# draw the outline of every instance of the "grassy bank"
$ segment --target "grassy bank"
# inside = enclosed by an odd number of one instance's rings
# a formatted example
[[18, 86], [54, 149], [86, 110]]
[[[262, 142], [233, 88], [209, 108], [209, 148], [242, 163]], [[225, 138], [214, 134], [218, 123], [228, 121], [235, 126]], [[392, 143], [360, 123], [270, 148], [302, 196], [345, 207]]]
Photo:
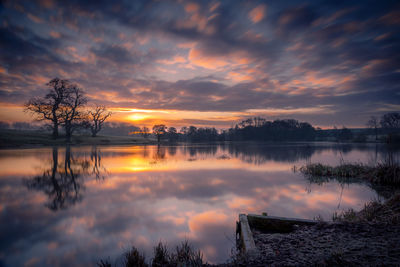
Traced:
[[140, 252], [136, 247], [132, 247], [130, 250], [126, 251], [113, 266], [110, 259], [104, 259], [99, 261], [97, 265], [101, 267], [121, 266], [132, 267], [146, 267], [150, 266], [154, 267], [169, 266], [192, 266], [190, 267], [204, 266], [202, 253], [198, 250], [193, 249], [191, 245], [186, 241], [184, 241], [172, 251], [164, 244], [161, 242], [153, 248], [154, 253], [153, 258], [147, 260], [145, 254]]
[[[0, 148], [24, 147], [39, 146], [46, 146], [63, 145], [67, 144], [67, 143], [64, 136], [60, 136], [58, 139], [53, 139], [50, 134], [37, 131], [6, 130], [2, 129], [4, 130], [0, 130]], [[89, 135], [77, 134], [72, 137], [72, 141], [68, 144], [77, 145], [114, 145], [137, 144], [152, 144], [156, 141], [150, 138], [146, 139], [141, 137], [133, 136], [104, 136], [100, 135], [96, 137], [92, 137]]]
[[334, 213], [332, 219], [334, 221], [345, 222], [358, 223], [362, 223], [366, 222], [371, 223], [378, 223], [388, 225], [396, 224], [400, 224], [400, 193], [397, 193], [389, 199], [386, 202], [382, 203], [378, 201], [374, 201], [367, 203], [361, 211], [357, 212], [352, 209], [347, 210], [340, 213]]
[[370, 166], [359, 163], [344, 163], [338, 166], [330, 166], [319, 163], [311, 163], [301, 167], [299, 171], [306, 175], [316, 183], [319, 179], [322, 182], [327, 179], [334, 178], [343, 182], [350, 181], [353, 179], [357, 179], [367, 181], [374, 184], [396, 186], [400, 186], [400, 168], [399, 163], [387, 162], [377, 164], [374, 166]]

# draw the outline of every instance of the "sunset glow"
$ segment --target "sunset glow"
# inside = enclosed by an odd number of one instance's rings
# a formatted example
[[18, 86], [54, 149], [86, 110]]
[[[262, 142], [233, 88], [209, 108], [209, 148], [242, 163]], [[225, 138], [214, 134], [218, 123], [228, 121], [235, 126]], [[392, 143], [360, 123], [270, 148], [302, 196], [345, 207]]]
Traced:
[[23, 104], [31, 97], [45, 95], [47, 82], [54, 77], [71, 80], [85, 89], [91, 103], [106, 105], [114, 114], [109, 121], [127, 122], [139, 126], [150, 126], [157, 123], [178, 127], [187, 126], [227, 128], [248, 117], [260, 116], [271, 120], [293, 118], [326, 128], [341, 125], [352, 127], [364, 126], [370, 116], [400, 110], [398, 40], [400, 29], [398, 14], [399, 5], [390, 1], [372, 2], [356, 4], [351, 2], [331, 3], [295, 1], [290, 3], [269, 1], [161, 1], [107, 2], [96, 3], [77, 1], [59, 2], [46, 0], [28, 1], [6, 1], [1, 4], [0, 79], [0, 122], [31, 122], [33, 117], [23, 111]]

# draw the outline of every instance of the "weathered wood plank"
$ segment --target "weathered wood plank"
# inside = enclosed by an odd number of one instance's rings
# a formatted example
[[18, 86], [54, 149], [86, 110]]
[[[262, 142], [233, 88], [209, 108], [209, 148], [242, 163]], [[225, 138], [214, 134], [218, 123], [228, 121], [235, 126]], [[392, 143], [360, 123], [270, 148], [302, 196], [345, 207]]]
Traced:
[[251, 230], [248, 221], [247, 215], [243, 214], [239, 214], [240, 232], [240, 236], [242, 244], [242, 248], [243, 252], [248, 253], [253, 253], [257, 250], [255, 244]]

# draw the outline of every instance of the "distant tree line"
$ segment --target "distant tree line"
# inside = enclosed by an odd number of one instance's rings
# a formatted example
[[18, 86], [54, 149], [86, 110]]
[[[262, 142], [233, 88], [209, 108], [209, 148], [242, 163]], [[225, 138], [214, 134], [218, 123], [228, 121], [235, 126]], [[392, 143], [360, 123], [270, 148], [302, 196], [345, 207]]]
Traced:
[[246, 141], [250, 140], [263, 141], [313, 141], [316, 134], [315, 128], [310, 124], [306, 122], [301, 122], [291, 119], [268, 121], [259, 117], [255, 117], [242, 121], [233, 128], [230, 128], [225, 134], [227, 140], [236, 141]]
[[70, 142], [73, 132], [80, 129], [89, 129], [94, 138], [101, 129], [106, 119], [110, 117], [111, 113], [104, 106], [96, 105], [93, 109], [88, 109], [87, 106], [88, 100], [83, 89], [67, 80], [55, 78], [46, 84], [49, 88], [45, 96], [31, 98], [25, 105], [25, 111], [32, 113], [38, 121], [44, 121], [48, 123], [48, 127], [52, 130], [52, 137], [55, 139], [59, 137], [59, 127], [63, 127], [67, 142]]
[[[152, 131], [146, 127], [141, 128], [136, 132], [146, 138], [152, 134], [156, 137], [158, 142], [164, 141], [175, 142], [205, 142], [228, 141], [306, 141], [328, 141], [351, 142], [366, 142], [371, 133], [369, 128], [355, 129], [349, 129], [344, 126], [340, 129], [336, 128], [328, 129], [314, 128], [309, 122], [300, 122], [293, 119], [289, 119], [269, 121], [260, 117], [255, 117], [244, 120], [227, 130], [218, 131], [217, 129], [210, 127], [183, 126], [179, 131], [174, 127], [168, 127], [164, 124], [154, 125]], [[385, 113], [378, 122], [377, 118], [373, 124], [368, 121], [368, 127], [372, 125], [377, 138], [379, 131], [387, 142], [398, 142], [400, 130], [400, 113]]]
[[386, 142], [391, 143], [395, 142], [396, 143], [400, 143], [400, 113], [398, 112], [391, 112], [385, 114], [381, 116], [380, 120], [375, 116], [371, 116], [366, 125], [374, 131], [375, 139], [378, 140], [378, 137], [381, 133], [386, 138]]
[[244, 120], [228, 130], [219, 131], [213, 127], [206, 127], [184, 126], [179, 131], [179, 133], [175, 127], [168, 127], [164, 124], [154, 125], [151, 132], [147, 127], [140, 128], [140, 129], [137, 133], [142, 135], [144, 138], [148, 138], [152, 134], [156, 137], [158, 142], [164, 141], [175, 142], [205, 142], [228, 141], [311, 141], [315, 139], [316, 130], [308, 122], [299, 122], [293, 119], [269, 121], [259, 117]]

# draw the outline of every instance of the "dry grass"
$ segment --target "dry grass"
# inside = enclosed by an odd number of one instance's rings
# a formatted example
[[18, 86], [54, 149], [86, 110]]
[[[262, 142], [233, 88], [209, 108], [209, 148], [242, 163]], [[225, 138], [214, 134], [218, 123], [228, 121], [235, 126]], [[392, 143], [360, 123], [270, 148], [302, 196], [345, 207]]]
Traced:
[[329, 179], [334, 178], [342, 182], [351, 182], [354, 178], [368, 181], [375, 184], [386, 185], [400, 186], [400, 167], [398, 163], [390, 163], [384, 162], [373, 166], [369, 166], [359, 163], [345, 163], [334, 167], [317, 163], [311, 163], [301, 167], [299, 171], [308, 176], [309, 180], [316, 183], [323, 183], [329, 181]]
[[333, 214], [333, 221], [354, 222], [369, 222], [385, 224], [396, 225], [400, 224], [400, 193], [397, 193], [385, 202], [383, 203], [376, 201], [368, 202], [360, 212], [356, 212], [352, 209], [346, 210], [341, 213], [337, 213]]
[[[151, 260], [151, 265], [148, 264], [145, 257], [136, 247], [132, 247], [129, 251], [125, 252], [123, 256], [123, 265], [127, 267], [137, 266], [138, 267], [146, 267], [150, 266], [155, 267], [166, 267], [179, 266], [196, 267], [203, 266], [203, 256], [201, 251], [195, 249], [191, 246], [187, 240], [186, 240], [177, 246], [175, 251], [171, 252], [166, 245], [161, 242], [154, 248], [154, 256]], [[112, 266], [109, 260], [101, 260], [96, 264], [101, 267], [108, 267]]]

